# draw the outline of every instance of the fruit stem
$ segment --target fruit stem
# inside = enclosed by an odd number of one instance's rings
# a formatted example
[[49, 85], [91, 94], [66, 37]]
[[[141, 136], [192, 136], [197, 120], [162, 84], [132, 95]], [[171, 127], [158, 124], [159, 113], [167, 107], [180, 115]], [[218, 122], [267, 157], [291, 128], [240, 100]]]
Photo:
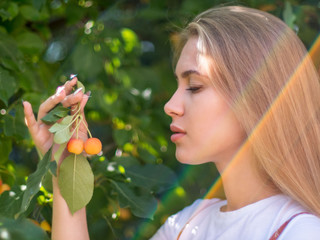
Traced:
[[81, 118], [81, 115], [79, 114], [80, 110], [80, 103], [78, 103], [78, 109], [76, 113], [74, 115], [76, 116], [75, 120], [76, 118], [76, 139], [78, 139], [78, 137], [79, 127], [81, 122], [79, 122], [79, 118]]
[[[83, 122], [83, 126], [84, 125], [86, 129], [89, 134], [90, 138], [92, 138], [92, 135], [87, 125], [85, 125], [87, 124]], [[82, 116], [81, 117], [81, 121], [83, 121]]]
[[78, 139], [78, 134], [79, 128], [78, 121], [79, 123], [79, 118], [77, 118], [76, 123], [76, 139]]
[[80, 104], [78, 102], [78, 109], [73, 115], [75, 116], [79, 114], [80, 108]]

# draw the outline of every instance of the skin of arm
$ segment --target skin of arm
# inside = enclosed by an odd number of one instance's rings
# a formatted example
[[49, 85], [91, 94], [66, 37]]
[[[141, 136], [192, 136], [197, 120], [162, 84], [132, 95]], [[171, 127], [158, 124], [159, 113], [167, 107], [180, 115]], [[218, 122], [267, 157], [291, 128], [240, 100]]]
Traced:
[[89, 240], [89, 235], [87, 225], [86, 214], [86, 210], [87, 209], [83, 208], [79, 210], [72, 215], [67, 205], [60, 192], [58, 185], [57, 178], [53, 177], [53, 206], [52, 229], [52, 240], [62, 240], [66, 239], [71, 240]]

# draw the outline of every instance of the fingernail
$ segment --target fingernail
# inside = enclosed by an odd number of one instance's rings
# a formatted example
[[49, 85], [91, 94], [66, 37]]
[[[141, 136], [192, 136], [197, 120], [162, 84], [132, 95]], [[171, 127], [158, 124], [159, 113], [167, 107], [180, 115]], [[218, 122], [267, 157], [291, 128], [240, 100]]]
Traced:
[[75, 95], [81, 91], [82, 89], [82, 87], [79, 88], [72, 94]]
[[70, 80], [71, 80], [77, 76], [79, 74], [71, 74], [70, 76]]
[[56, 96], [59, 96], [62, 91], [63, 91], [65, 87], [63, 86], [59, 86], [56, 90]]
[[89, 91], [85, 94], [89, 97], [91, 95], [91, 91]]

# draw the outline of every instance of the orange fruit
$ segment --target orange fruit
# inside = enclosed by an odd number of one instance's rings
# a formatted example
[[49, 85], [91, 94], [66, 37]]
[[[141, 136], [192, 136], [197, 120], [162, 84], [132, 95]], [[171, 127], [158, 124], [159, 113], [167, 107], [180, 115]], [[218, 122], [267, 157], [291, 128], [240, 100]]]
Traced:
[[84, 145], [84, 149], [87, 154], [92, 155], [100, 153], [102, 149], [102, 145], [101, 141], [97, 138], [91, 138], [87, 139], [87, 140]]
[[67, 145], [67, 148], [70, 153], [78, 154], [82, 153], [84, 146], [83, 140], [79, 139], [71, 138], [73, 139], [70, 139]]
[[131, 212], [126, 208], [121, 208], [119, 209], [120, 213], [119, 218], [123, 220], [129, 220], [132, 216], [131, 217]]
[[0, 187], [0, 194], [1, 194], [5, 191], [9, 191], [11, 189], [9, 185], [7, 184], [2, 184]]
[[48, 232], [51, 232], [51, 227], [47, 221], [45, 220], [44, 220], [40, 223], [40, 227], [44, 230]]

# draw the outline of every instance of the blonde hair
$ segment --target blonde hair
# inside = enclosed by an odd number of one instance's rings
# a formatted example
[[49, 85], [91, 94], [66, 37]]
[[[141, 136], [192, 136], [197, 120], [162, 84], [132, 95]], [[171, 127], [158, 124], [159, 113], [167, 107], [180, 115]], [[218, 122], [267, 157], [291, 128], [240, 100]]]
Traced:
[[248, 134], [248, 140], [254, 152], [258, 169], [262, 176], [267, 176], [280, 191], [288, 195], [313, 213], [320, 216], [320, 129], [318, 112], [320, 108], [320, 93], [319, 76], [311, 59], [305, 47], [296, 35], [284, 22], [268, 13], [244, 7], [234, 6], [209, 9], [197, 16], [179, 35], [179, 43], [176, 49], [176, 57], [180, 54], [183, 47], [190, 37], [198, 37], [198, 44], [199, 56], [211, 60], [207, 63], [215, 87], [228, 99], [240, 122]]

